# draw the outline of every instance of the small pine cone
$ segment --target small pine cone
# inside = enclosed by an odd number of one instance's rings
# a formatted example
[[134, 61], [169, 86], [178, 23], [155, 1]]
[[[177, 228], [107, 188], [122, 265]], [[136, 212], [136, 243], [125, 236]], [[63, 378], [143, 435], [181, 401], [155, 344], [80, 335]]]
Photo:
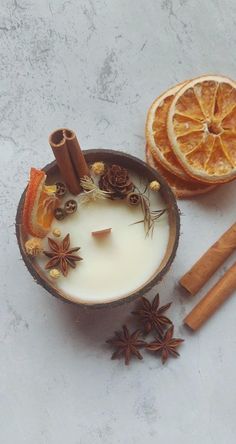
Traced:
[[101, 177], [99, 183], [99, 187], [104, 191], [111, 192], [111, 199], [124, 199], [127, 195], [129, 193], [134, 190], [134, 186], [128, 175], [128, 171], [124, 168], [118, 165], [114, 164], [107, 168], [105, 172]]

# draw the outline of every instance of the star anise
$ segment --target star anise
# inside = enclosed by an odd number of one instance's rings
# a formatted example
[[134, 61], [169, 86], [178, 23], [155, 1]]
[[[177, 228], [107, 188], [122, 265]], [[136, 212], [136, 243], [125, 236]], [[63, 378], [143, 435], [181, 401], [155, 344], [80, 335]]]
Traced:
[[137, 310], [131, 313], [138, 316], [144, 325], [144, 330], [146, 334], [149, 334], [151, 330], [155, 329], [159, 334], [163, 334], [165, 327], [172, 324], [171, 320], [162, 314], [167, 310], [168, 310], [172, 303], [169, 303], [159, 308], [160, 299], [159, 298], [159, 294], [157, 294], [151, 303], [144, 297], [141, 298], [141, 307]]
[[106, 341], [108, 343], [117, 348], [117, 349], [112, 355], [111, 359], [115, 359], [119, 357], [124, 353], [125, 360], [125, 364], [128, 365], [130, 361], [131, 355], [135, 355], [138, 359], [142, 360], [143, 358], [138, 349], [146, 345], [145, 341], [138, 339], [142, 332], [139, 330], [134, 331], [131, 335], [125, 324], [123, 327], [123, 332], [115, 332], [115, 337]]
[[165, 335], [161, 336], [154, 341], [149, 344], [146, 345], [146, 348], [151, 351], [156, 352], [161, 352], [162, 363], [164, 364], [169, 357], [170, 354], [176, 357], [180, 355], [179, 354], [176, 350], [176, 348], [185, 340], [178, 338], [173, 338], [174, 327], [173, 325], [166, 331]]
[[49, 246], [52, 251], [44, 251], [45, 255], [51, 259], [48, 262], [45, 266], [45, 269], [49, 269], [54, 268], [58, 266], [64, 276], [67, 276], [69, 267], [76, 268], [76, 261], [82, 260], [81, 257], [74, 254], [76, 252], [80, 249], [80, 247], [70, 248], [70, 236], [68, 233], [61, 242], [57, 242], [49, 237], [48, 242]]

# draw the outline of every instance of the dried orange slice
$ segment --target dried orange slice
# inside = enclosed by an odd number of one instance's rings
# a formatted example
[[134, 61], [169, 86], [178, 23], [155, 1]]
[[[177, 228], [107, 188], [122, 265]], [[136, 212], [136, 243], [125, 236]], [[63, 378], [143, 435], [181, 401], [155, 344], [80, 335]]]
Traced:
[[208, 183], [219, 183], [228, 182], [236, 178], [236, 82], [225, 77], [212, 75], [197, 78], [184, 85], [176, 94], [169, 109], [168, 118], [168, 135], [173, 149], [179, 161], [188, 174], [197, 180]]
[[173, 87], [168, 90], [154, 101], [148, 111], [145, 130], [147, 143], [154, 158], [165, 168], [179, 177], [186, 180], [190, 179], [191, 180], [179, 162], [174, 153], [168, 137], [167, 128], [167, 120], [168, 112], [176, 94], [184, 84], [188, 82], [184, 82]]
[[165, 179], [171, 188], [177, 199], [182, 199], [191, 198], [191, 197], [207, 193], [215, 188], [217, 186], [204, 184], [197, 182], [191, 182], [183, 180], [171, 173], [167, 170], [159, 163], [156, 160], [152, 155], [150, 148], [146, 145], [146, 160], [149, 165], [160, 173]]
[[27, 233], [28, 233], [34, 236], [42, 238], [46, 236], [51, 225], [54, 215], [54, 210], [58, 203], [58, 199], [55, 195], [56, 187], [45, 185], [46, 175], [43, 171], [32, 168], [31, 167], [29, 183], [26, 192], [23, 210], [23, 225]]

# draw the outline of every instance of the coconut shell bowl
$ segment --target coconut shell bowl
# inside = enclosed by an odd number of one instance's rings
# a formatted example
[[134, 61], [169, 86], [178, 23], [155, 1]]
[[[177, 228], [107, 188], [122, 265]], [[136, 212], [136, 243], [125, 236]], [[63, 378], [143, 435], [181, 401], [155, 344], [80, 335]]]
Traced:
[[[136, 269], [135, 262], [133, 268], [128, 260], [126, 270], [131, 275], [125, 275], [121, 282], [121, 286], [114, 281], [112, 271], [112, 258], [107, 262], [109, 269], [107, 273], [107, 285], [104, 284], [104, 275], [98, 274], [98, 285], [94, 280], [96, 280], [96, 266], [92, 262], [92, 248], [95, 248], [96, 259], [95, 264], [101, 267], [102, 260], [113, 247], [109, 243], [117, 241], [117, 219], [115, 228], [106, 216], [102, 227], [97, 217], [88, 214], [88, 224], [99, 231], [103, 227], [109, 233], [105, 239], [94, 239], [90, 232], [86, 233], [79, 228], [78, 241], [81, 248], [79, 253], [83, 259], [81, 262], [76, 263], [76, 270], [70, 268], [69, 275], [72, 280], [77, 273], [79, 285], [83, 282], [85, 294], [78, 286], [78, 292], [68, 291], [66, 284], [58, 285], [59, 280], [52, 279], [42, 263], [26, 251], [25, 245], [28, 238], [28, 234], [23, 223], [23, 210], [27, 187], [24, 191], [19, 202], [16, 217], [16, 235], [22, 257], [27, 268], [34, 279], [52, 295], [64, 301], [75, 303], [85, 307], [97, 308], [104, 307], [110, 307], [129, 302], [143, 295], [164, 278], [170, 267], [175, 257], [178, 245], [180, 229], [180, 223], [179, 212], [175, 197], [164, 178], [156, 171], [139, 159], [125, 153], [112, 150], [92, 149], [83, 152], [87, 165], [91, 166], [96, 162], [101, 162], [107, 165], [117, 165], [128, 170], [130, 174], [138, 180], [140, 188], [144, 185], [155, 181], [161, 186], [157, 193], [152, 193], [152, 204], [155, 209], [155, 199], [157, 200], [156, 207], [160, 206], [160, 199], [166, 210], [164, 217], [168, 230], [166, 241], [162, 246], [163, 251], [158, 260], [154, 256], [160, 247], [161, 232], [157, 236], [149, 234], [149, 243], [151, 267], [149, 271], [142, 276], [140, 269]], [[137, 242], [132, 238], [134, 231], [130, 231], [126, 241], [128, 255], [133, 251], [134, 261], [143, 254], [143, 268], [148, 262], [148, 252]], [[54, 161], [42, 169], [47, 174], [46, 185], [51, 185], [58, 181], [63, 182], [57, 162]], [[128, 229], [137, 231], [145, 242], [146, 235], [143, 222], [139, 220], [138, 213], [134, 213], [133, 218], [134, 222]], [[84, 211], [83, 206], [77, 216], [73, 215], [74, 230], [78, 219], [78, 224], [82, 223], [80, 215]], [[86, 281], [90, 285], [93, 280], [93, 295], [90, 298], [86, 292]], [[88, 260], [90, 261], [90, 267], [87, 278], [82, 277], [82, 269], [85, 273]], [[114, 202], [116, 212], [126, 203]], [[71, 235], [71, 248], [77, 245], [77, 239]], [[162, 222], [156, 221], [155, 230], [159, 233]], [[105, 285], [107, 293], [103, 298], [100, 285]], [[70, 231], [66, 224], [61, 240]], [[122, 241], [123, 231], [122, 225], [119, 234]], [[87, 237], [87, 244], [82, 242], [83, 236]], [[125, 226], [124, 234], [127, 235], [127, 226]], [[67, 282], [63, 275], [61, 282]], [[46, 236], [44, 242], [48, 249]], [[138, 261], [138, 266], [142, 266], [142, 262]], [[76, 288], [76, 281], [73, 281], [74, 288]], [[109, 286], [111, 286], [111, 294], [109, 294]], [[90, 259], [88, 259], [88, 250], [90, 254]], [[49, 237], [54, 238], [50, 232]], [[102, 267], [100, 273], [104, 273]], [[123, 220], [121, 216], [121, 226]], [[58, 242], [58, 238], [53, 239]], [[123, 261], [120, 266], [124, 266]], [[45, 261], [49, 258], [44, 257]]]

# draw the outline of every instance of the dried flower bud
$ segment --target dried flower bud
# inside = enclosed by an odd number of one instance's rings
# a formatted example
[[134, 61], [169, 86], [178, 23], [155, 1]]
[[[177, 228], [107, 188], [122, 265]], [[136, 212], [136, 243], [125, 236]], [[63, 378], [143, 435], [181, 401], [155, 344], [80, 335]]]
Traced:
[[54, 228], [52, 234], [56, 237], [60, 237], [61, 236], [61, 232], [59, 228]]
[[158, 181], [154, 180], [155, 181], [150, 182], [149, 187], [152, 191], [159, 191], [160, 189], [160, 183]]
[[55, 207], [54, 213], [54, 217], [58, 220], [63, 220], [65, 217], [65, 213], [63, 208], [58, 208], [60, 207], [56, 208]]
[[135, 192], [132, 192], [127, 195], [127, 201], [129, 205], [133, 205], [134, 206], [139, 205], [140, 201], [141, 203], [141, 198], [140, 194]]
[[92, 164], [91, 168], [92, 172], [96, 175], [101, 175], [103, 174], [105, 170], [105, 166], [103, 162], [96, 162]]
[[26, 241], [25, 246], [26, 253], [31, 256], [33, 256], [35, 257], [40, 254], [43, 250], [41, 240], [37, 238], [33, 238]]
[[49, 272], [50, 277], [54, 279], [58, 279], [61, 275], [60, 271], [56, 269], [51, 269]]
[[77, 208], [77, 202], [73, 199], [71, 199], [67, 201], [66, 202], [64, 206], [64, 210], [66, 214], [72, 214], [76, 212]]

